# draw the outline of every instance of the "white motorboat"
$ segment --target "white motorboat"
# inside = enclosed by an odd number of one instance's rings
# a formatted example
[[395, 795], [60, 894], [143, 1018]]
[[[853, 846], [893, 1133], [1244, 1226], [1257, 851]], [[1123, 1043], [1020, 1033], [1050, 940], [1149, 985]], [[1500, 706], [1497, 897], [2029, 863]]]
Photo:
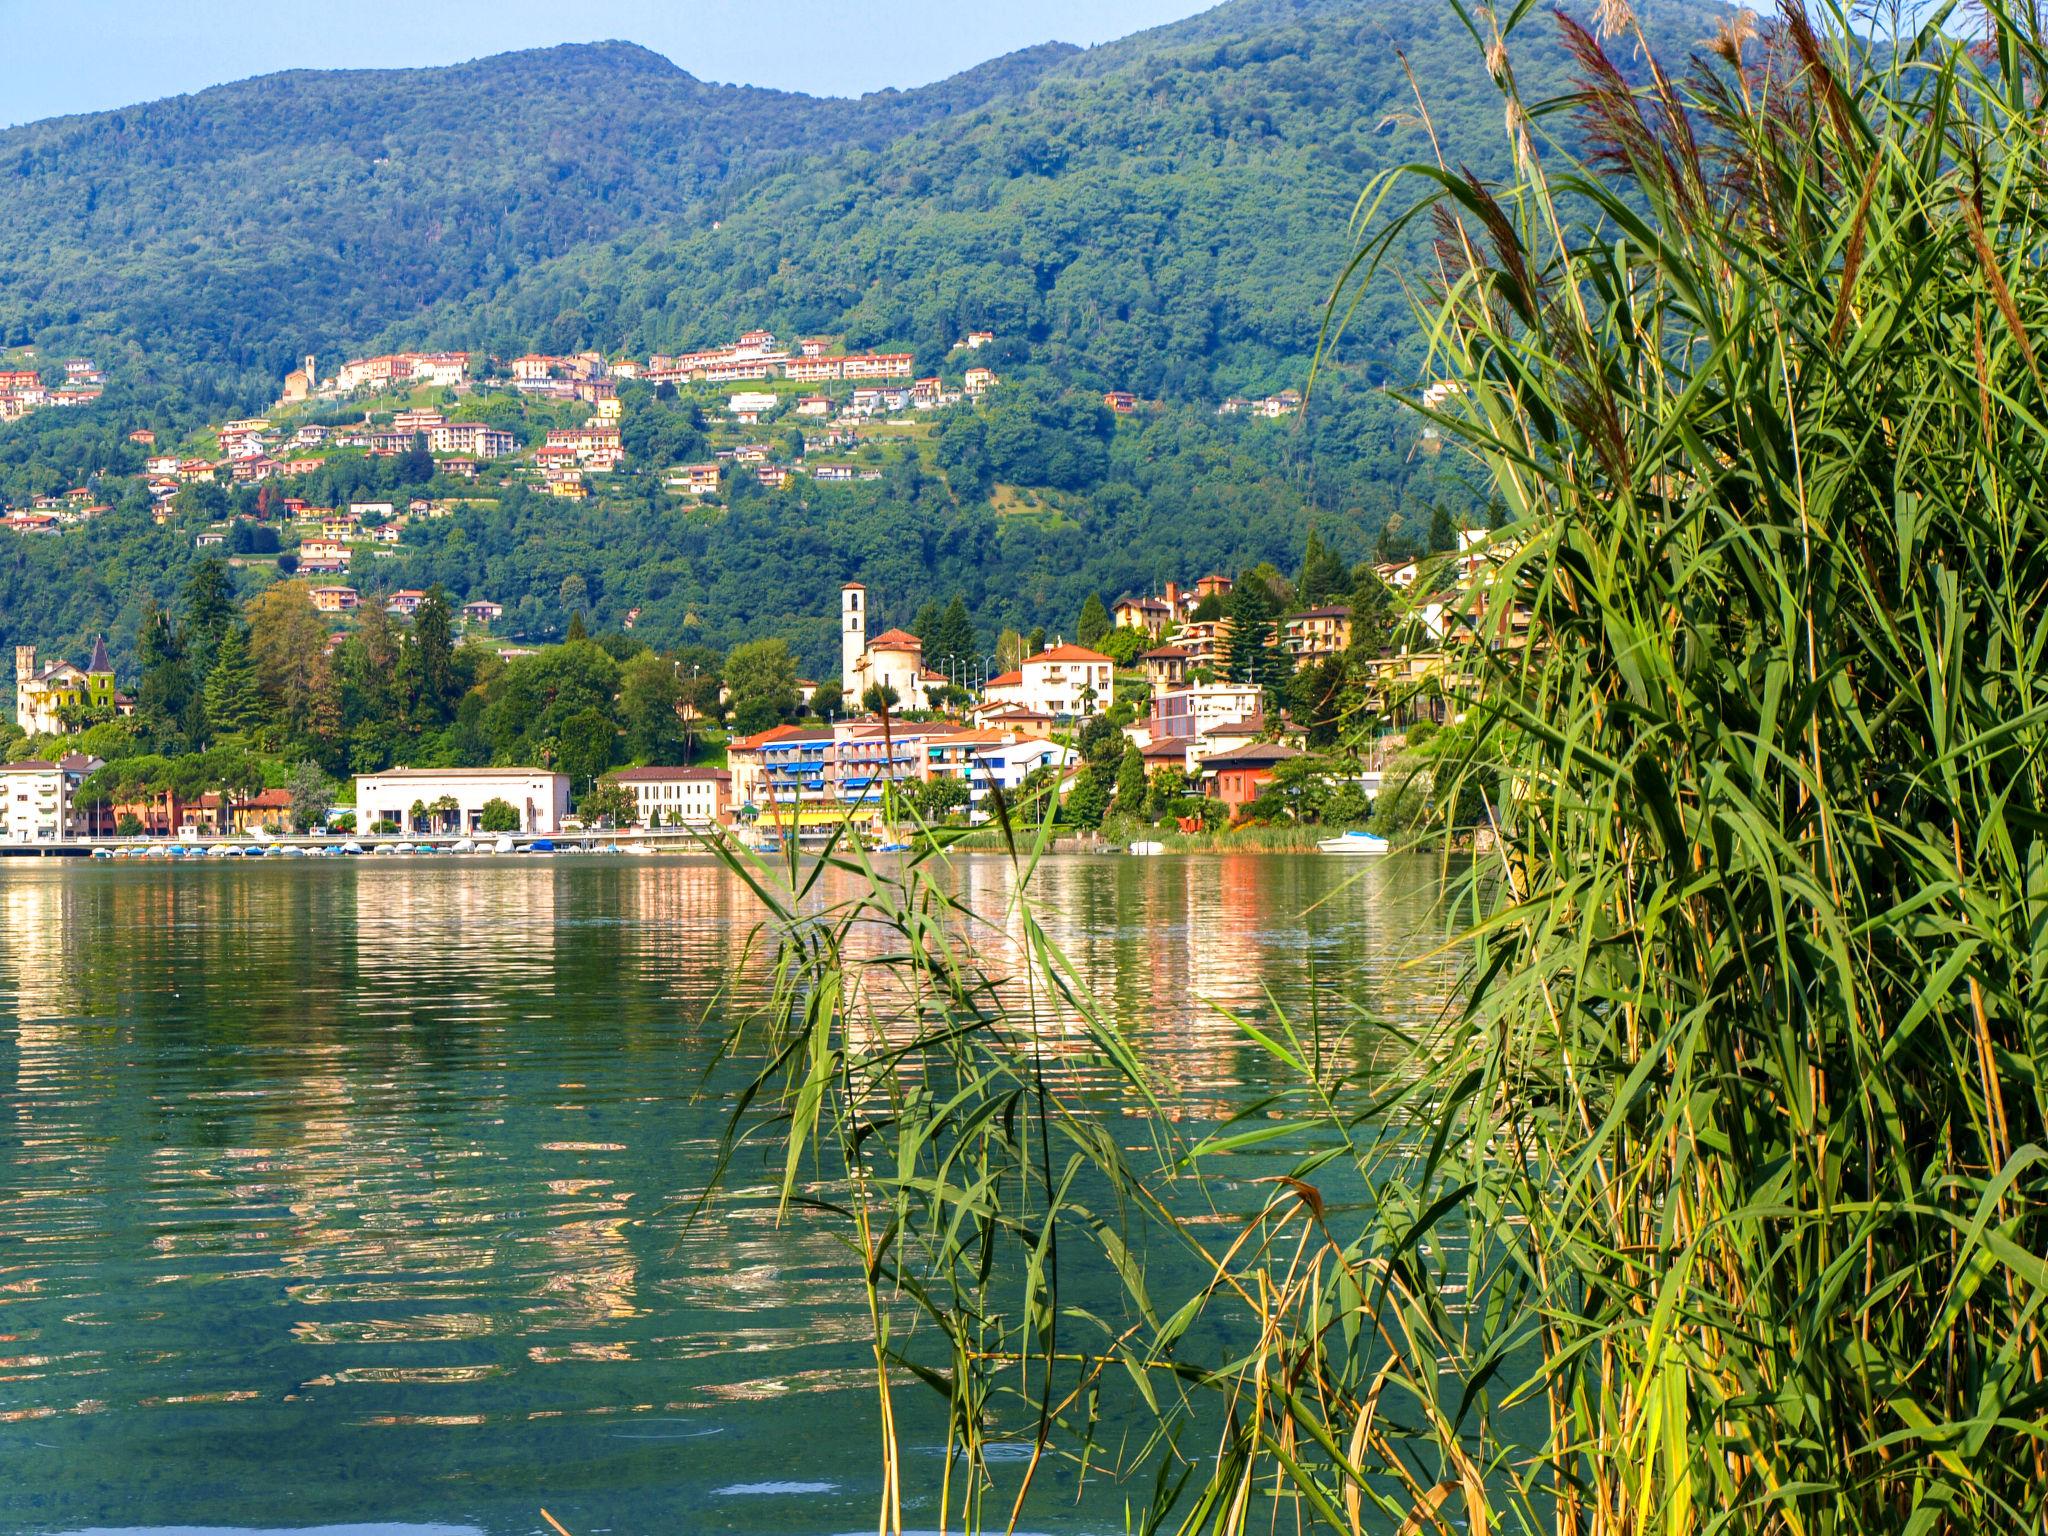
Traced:
[[1321, 853], [1345, 856], [1382, 856], [1392, 851], [1389, 839], [1363, 831], [1348, 831], [1337, 836], [1320, 840], [1316, 845]]
[[454, 854], [469, 854], [477, 851], [477, 843], [472, 839], [465, 837], [455, 842], [448, 851]]
[[508, 854], [514, 852], [515, 846], [514, 840], [509, 836], [500, 835], [493, 845], [493, 851], [500, 854]]
[[1152, 840], [1139, 840], [1131, 843], [1127, 850], [1131, 855], [1142, 856], [1162, 856], [1166, 851], [1163, 842]]

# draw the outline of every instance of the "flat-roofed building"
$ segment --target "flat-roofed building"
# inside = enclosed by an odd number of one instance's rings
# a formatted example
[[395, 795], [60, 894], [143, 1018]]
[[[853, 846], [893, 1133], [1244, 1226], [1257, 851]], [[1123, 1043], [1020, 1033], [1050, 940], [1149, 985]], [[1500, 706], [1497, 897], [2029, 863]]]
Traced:
[[634, 795], [638, 808], [637, 824], [643, 826], [710, 826], [730, 821], [732, 774], [720, 768], [651, 766], [626, 770], [615, 775], [617, 783]]
[[570, 779], [564, 774], [524, 767], [419, 769], [399, 767], [380, 773], [355, 775], [358, 830], [367, 832], [383, 821], [395, 824], [402, 833], [423, 834], [475, 833], [481, 831], [484, 807], [496, 799], [513, 807], [522, 833], [550, 834], [559, 830], [570, 809]]

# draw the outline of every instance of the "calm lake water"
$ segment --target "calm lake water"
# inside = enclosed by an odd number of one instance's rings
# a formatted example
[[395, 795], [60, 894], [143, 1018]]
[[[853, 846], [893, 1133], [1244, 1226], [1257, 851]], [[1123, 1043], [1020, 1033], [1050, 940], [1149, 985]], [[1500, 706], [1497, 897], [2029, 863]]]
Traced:
[[[678, 1205], [701, 1186], [724, 1118], [719, 1079], [700, 1092], [711, 1041], [766, 986], [765, 966], [741, 958], [761, 911], [742, 882], [708, 861], [566, 858], [484, 862], [367, 861], [148, 868], [0, 860], [0, 1533], [196, 1527], [388, 1526], [391, 1536], [540, 1532], [543, 1504], [580, 1536], [710, 1530], [824, 1535], [875, 1528], [875, 1388], [861, 1291], [831, 1230], [745, 1194], [687, 1230]], [[1046, 925], [1141, 1054], [1179, 1132], [1194, 1132], [1262, 1093], [1265, 1067], [1220, 1009], [1303, 1012], [1316, 991], [1333, 1049], [1355, 1049], [1377, 1019], [1420, 1019], [1443, 1007], [1444, 967], [1401, 968], [1440, 931], [1429, 861], [1241, 855], [1047, 861], [1033, 883]], [[906, 1523], [935, 1526], [941, 1430], [907, 1410]], [[1037, 1530], [1120, 1529], [1121, 1498], [1077, 1504], [1050, 1479]], [[956, 878], [988, 910], [1010, 894], [1006, 862], [964, 860]], [[1100, 1077], [1103, 1114], [1131, 1112]]]

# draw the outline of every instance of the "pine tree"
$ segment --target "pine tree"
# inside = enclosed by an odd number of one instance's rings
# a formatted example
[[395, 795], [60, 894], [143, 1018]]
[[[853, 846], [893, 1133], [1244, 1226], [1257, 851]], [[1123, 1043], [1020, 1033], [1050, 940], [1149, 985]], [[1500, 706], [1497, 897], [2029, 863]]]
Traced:
[[1076, 638], [1082, 646], [1093, 646], [1109, 632], [1111, 625], [1110, 617], [1099, 595], [1091, 592], [1082, 605], [1077, 625]]
[[186, 728], [194, 701], [190, 675], [181, 638], [169, 612], [147, 601], [136, 642], [140, 677], [137, 690], [137, 718], [148, 740], [162, 752], [177, 752], [187, 745]]
[[977, 636], [963, 597], [956, 592], [945, 609], [938, 624], [936, 644], [927, 651], [927, 663], [934, 662], [932, 651], [936, 650], [936, 663], [942, 671], [947, 665], [958, 665], [971, 662], [979, 656]]
[[942, 610], [935, 599], [928, 599], [918, 610], [910, 631], [922, 642], [923, 658], [927, 665], [932, 665], [939, 639], [942, 619]]
[[196, 677], [203, 678], [211, 673], [215, 651], [226, 632], [239, 625], [230, 570], [222, 559], [210, 556], [194, 564], [183, 594], [185, 612], [181, 632], [184, 648]]
[[1276, 634], [1275, 609], [1265, 582], [1249, 574], [1237, 581], [1224, 605], [1227, 622], [1223, 636], [1222, 673], [1228, 681], [1271, 689], [1285, 679], [1285, 659], [1272, 643]]
[[1428, 533], [1429, 553], [1440, 553], [1454, 550], [1457, 544], [1457, 532], [1447, 506], [1438, 502], [1432, 513]]
[[215, 658], [204, 689], [205, 718], [213, 735], [240, 734], [251, 731], [265, 719], [265, 704], [255, 664], [249, 652], [246, 634], [240, 625], [232, 625], [222, 634], [215, 649]]
[[437, 582], [428, 590], [415, 613], [408, 647], [416, 659], [417, 696], [410, 701], [416, 720], [426, 724], [442, 724], [452, 715], [460, 690], [454, 659], [452, 615], [445, 591]]
[[588, 631], [583, 611], [579, 609], [573, 613], [565, 635], [565, 642], [574, 642], [588, 639]]
[[1345, 592], [1350, 584], [1349, 574], [1340, 558], [1321, 538], [1316, 528], [1310, 527], [1296, 586], [1296, 600], [1301, 608], [1312, 608], [1324, 605]]

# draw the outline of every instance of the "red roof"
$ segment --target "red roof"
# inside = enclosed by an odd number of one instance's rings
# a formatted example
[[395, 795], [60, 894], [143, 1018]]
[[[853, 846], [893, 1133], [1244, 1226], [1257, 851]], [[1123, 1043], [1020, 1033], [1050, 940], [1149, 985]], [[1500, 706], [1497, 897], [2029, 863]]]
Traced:
[[912, 649], [922, 650], [922, 642], [914, 635], [900, 629], [893, 628], [884, 632], [868, 642], [868, 650], [893, 649], [905, 650]]
[[1023, 680], [1021, 671], [1012, 670], [987, 679], [985, 686], [993, 687], [1000, 686], [1021, 685]]
[[748, 750], [793, 736], [807, 734], [802, 727], [784, 724], [730, 742], [730, 749]]
[[[626, 770], [616, 776], [618, 782], [625, 784], [644, 782], [672, 782], [729, 781], [730, 775], [726, 770], [709, 767], [650, 766]], [[778, 727], [774, 729], [796, 729], [792, 727]]]
[[1070, 643], [1053, 647], [1029, 658], [1028, 662], [1072, 662], [1113, 664], [1112, 658], [1086, 647]]

